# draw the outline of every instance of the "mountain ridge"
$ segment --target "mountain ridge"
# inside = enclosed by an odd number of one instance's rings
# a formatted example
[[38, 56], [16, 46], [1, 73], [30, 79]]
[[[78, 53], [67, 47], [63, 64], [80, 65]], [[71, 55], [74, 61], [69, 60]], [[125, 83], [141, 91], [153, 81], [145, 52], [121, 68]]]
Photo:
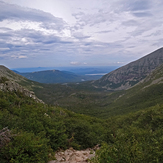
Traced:
[[137, 60], [132, 62], [113, 71], [105, 75], [101, 78], [99, 80], [95, 81], [92, 82], [93, 86], [97, 87], [101, 87], [106, 89], [109, 90], [124, 90], [128, 89], [142, 80], [151, 72], [156, 68], [163, 63], [163, 48], [161, 48], [157, 50]]
[[[30, 87], [26, 85], [26, 86], [21, 85], [22, 82], [28, 83], [29, 84], [27, 85], [32, 84], [33, 84], [32, 80], [31, 83], [29, 80], [22, 76], [16, 73], [2, 65], [0, 65], [0, 89], [1, 91], [14, 92], [20, 92], [24, 94], [24, 95], [29, 97], [33, 99], [38, 102], [44, 103], [43, 101], [36, 97], [35, 93], [32, 91], [27, 89]], [[29, 86], [32, 87], [32, 86], [33, 85]]]
[[17, 71], [14, 71], [18, 74], [21, 75], [30, 80], [31, 80], [41, 83], [45, 83], [49, 84], [56, 83], [67, 83], [80, 82], [88, 80], [94, 80], [98, 79], [103, 75], [96, 75], [92, 76], [86, 75], [79, 75], [72, 72], [67, 71], [53, 70], [45, 70], [43, 71], [38, 71], [27, 73], [21, 73]]

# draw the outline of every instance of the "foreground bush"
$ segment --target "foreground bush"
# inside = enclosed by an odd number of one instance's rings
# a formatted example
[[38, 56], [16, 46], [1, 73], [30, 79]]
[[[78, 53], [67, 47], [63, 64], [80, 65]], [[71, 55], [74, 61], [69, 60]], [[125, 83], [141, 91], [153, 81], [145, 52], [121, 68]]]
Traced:
[[114, 121], [114, 125], [113, 122], [111, 127], [110, 125], [110, 132], [108, 129], [107, 136], [107, 143], [104, 143], [99, 151], [96, 152], [96, 157], [91, 162], [98, 163], [141, 163], [139, 162], [146, 163], [162, 163], [163, 157], [163, 107], [157, 106], [154, 107], [149, 109], [145, 111], [143, 111], [123, 117], [115, 118]]

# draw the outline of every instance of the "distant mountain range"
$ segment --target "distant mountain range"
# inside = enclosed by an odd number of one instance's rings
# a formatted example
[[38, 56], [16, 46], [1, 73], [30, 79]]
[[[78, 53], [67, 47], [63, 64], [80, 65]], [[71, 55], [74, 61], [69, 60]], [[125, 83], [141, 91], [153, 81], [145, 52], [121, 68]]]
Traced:
[[78, 75], [74, 73], [66, 71], [52, 70], [45, 70], [47, 71], [42, 71], [27, 73], [21, 73], [17, 71], [13, 71], [16, 73], [23, 76], [28, 79], [42, 83], [62, 83], [79, 82], [91, 80], [96, 80], [103, 76], [102, 74], [95, 74], [91, 75], [93, 74], [87, 75]]
[[147, 76], [152, 71], [163, 63], [163, 48], [161, 48], [149, 54], [144, 57], [137, 60], [128, 64], [113, 71], [107, 74], [100, 79], [92, 82], [93, 85], [98, 88], [99, 87], [104, 88], [108, 90], [124, 90], [128, 89], [139, 82]]

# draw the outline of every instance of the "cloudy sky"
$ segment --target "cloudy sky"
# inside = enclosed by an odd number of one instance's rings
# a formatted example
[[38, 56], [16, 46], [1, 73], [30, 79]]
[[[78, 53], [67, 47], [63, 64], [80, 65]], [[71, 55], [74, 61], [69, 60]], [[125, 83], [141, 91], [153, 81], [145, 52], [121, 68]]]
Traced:
[[75, 66], [103, 66], [124, 65], [145, 55], [163, 46], [163, 0], [0, 0], [0, 64], [10, 68], [27, 67], [52, 67]]

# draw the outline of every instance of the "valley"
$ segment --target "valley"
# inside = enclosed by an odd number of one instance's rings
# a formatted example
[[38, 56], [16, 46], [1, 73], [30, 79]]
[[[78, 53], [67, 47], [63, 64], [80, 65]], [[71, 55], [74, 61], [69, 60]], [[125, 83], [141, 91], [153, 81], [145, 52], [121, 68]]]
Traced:
[[[94, 157], [87, 161], [92, 163], [123, 162], [133, 162], [137, 163], [142, 162], [157, 162], [161, 163], [163, 159], [163, 131], [162, 127], [163, 123], [163, 104], [162, 100], [163, 96], [163, 62], [162, 64], [163, 53], [162, 48], [138, 60], [127, 65], [112, 71], [96, 81], [87, 81], [79, 83], [51, 84], [40, 83], [28, 79], [10, 70], [4, 66], [0, 66], [0, 148], [0, 159], [2, 163], [15, 162], [26, 162], [24, 163], [34, 162], [47, 163], [48, 161], [55, 160], [55, 152], [65, 150], [71, 148], [78, 150], [82, 150], [88, 148], [92, 148], [99, 143], [100, 149], [96, 153]], [[129, 77], [122, 78], [123, 74]]]

